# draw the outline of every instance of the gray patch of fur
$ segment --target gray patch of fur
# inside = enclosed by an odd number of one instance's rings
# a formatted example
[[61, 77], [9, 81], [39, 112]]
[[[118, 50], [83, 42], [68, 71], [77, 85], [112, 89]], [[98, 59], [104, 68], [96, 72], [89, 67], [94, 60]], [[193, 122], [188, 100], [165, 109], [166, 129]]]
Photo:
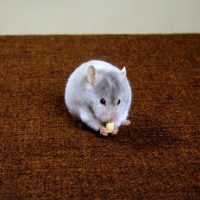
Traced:
[[104, 98], [107, 101], [109, 101], [109, 104], [116, 105], [116, 102], [117, 104], [119, 94], [122, 92], [122, 87], [119, 78], [119, 74], [115, 73], [111, 73], [101, 71], [100, 73], [101, 73], [103, 78], [102, 79], [98, 84], [99, 85], [95, 87], [97, 94], [101, 95], [100, 98]]

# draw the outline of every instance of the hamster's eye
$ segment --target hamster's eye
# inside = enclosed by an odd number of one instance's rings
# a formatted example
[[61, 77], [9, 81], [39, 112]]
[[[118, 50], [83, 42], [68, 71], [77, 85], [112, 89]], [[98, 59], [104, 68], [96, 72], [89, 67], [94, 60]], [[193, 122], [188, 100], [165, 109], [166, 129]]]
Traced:
[[121, 101], [118, 99], [117, 105], [119, 105]]
[[103, 105], [107, 104], [106, 103], [105, 99], [101, 98], [100, 101], [101, 104]]

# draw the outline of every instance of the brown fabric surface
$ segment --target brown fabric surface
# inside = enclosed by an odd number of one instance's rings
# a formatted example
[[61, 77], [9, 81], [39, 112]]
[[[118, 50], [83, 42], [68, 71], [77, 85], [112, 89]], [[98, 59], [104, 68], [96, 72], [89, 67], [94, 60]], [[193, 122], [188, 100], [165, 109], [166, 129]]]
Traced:
[[[0, 71], [1, 75], [0, 101], [1, 105], [0, 138], [0, 199], [198, 199], [200, 192], [200, 34], [195, 34], [181, 35], [124, 35], [36, 36], [0, 36]], [[82, 124], [76, 121], [68, 114], [64, 101], [64, 92], [66, 81], [72, 71], [83, 62], [99, 58], [122, 68], [125, 64], [134, 96], [129, 118], [132, 122], [129, 127], [121, 127], [117, 136], [102, 137], [92, 131]]]

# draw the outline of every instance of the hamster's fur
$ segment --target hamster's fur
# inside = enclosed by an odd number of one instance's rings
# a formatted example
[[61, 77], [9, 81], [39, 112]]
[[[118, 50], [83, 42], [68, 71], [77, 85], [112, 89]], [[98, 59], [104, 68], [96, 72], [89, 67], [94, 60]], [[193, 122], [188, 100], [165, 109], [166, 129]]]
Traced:
[[112, 134], [117, 134], [119, 125], [129, 125], [130, 121], [127, 118], [131, 103], [131, 89], [128, 81], [126, 75], [126, 71], [125, 67], [121, 70], [114, 66], [106, 62], [96, 60], [92, 60], [87, 62], [80, 65], [70, 76], [66, 85], [65, 94], [65, 102], [70, 113], [74, 116], [80, 119], [91, 128], [96, 131], [100, 131], [101, 135], [108, 135], [105, 127], [105, 123], [110, 122], [114, 122], [115, 127]]

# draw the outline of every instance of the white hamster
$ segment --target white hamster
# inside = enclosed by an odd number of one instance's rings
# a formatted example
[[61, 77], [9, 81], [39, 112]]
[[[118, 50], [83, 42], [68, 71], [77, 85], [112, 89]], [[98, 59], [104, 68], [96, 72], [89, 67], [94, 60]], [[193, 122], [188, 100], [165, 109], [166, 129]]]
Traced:
[[106, 62], [97, 60], [92, 60], [87, 62], [80, 65], [70, 76], [66, 85], [65, 94], [65, 102], [70, 113], [74, 116], [78, 118], [88, 126], [96, 131], [100, 131], [101, 134], [106, 136], [109, 135], [104, 125], [108, 122], [114, 122], [115, 125], [112, 134], [117, 134], [119, 125], [129, 125], [130, 121], [127, 118], [131, 103], [131, 89], [130, 85], [126, 76], [126, 69], [125, 67], [121, 70], [114, 66]]

